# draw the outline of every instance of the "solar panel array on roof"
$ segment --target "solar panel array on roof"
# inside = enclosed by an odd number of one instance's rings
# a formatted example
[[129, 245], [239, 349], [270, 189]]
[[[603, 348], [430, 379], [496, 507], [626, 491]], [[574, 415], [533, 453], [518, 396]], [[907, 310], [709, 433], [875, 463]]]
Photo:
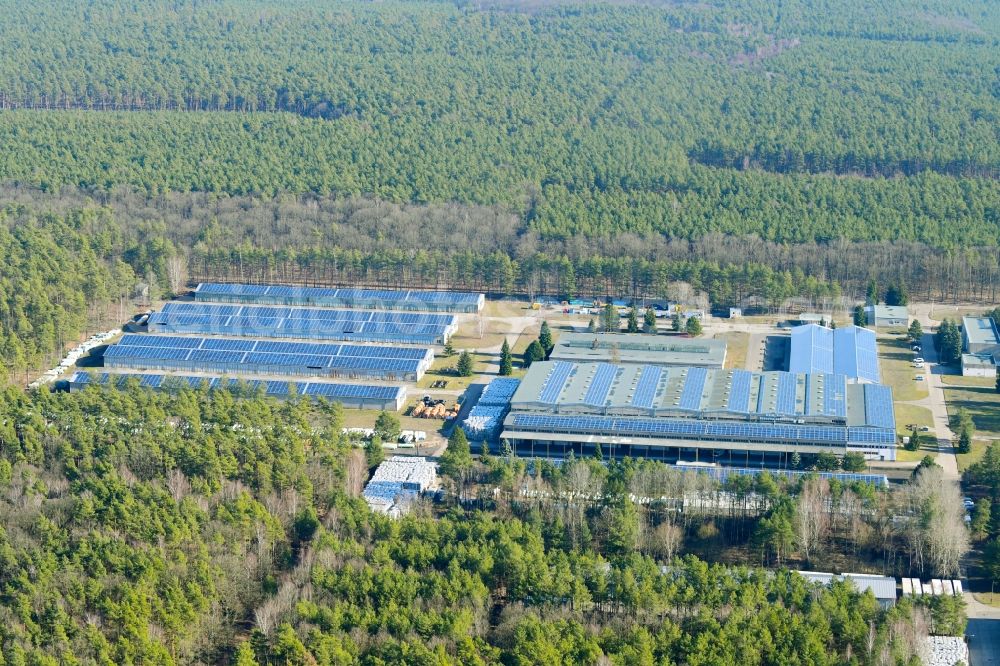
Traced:
[[891, 390], [886, 386], [873, 384], [864, 386], [864, 399], [866, 422], [876, 427], [889, 428], [895, 428], [895, 422]]
[[434, 355], [429, 349], [384, 346], [283, 342], [256, 340], [125, 334], [119, 343], [109, 348], [104, 354], [105, 366], [116, 367], [162, 369], [171, 368], [204, 371], [236, 372], [246, 374], [317, 374], [418, 379], [429, 365]]
[[744, 370], [735, 370], [733, 373], [727, 405], [727, 409], [734, 412], [749, 412], [749, 407], [751, 384], [754, 376], [751, 372]]
[[857, 390], [858, 410], [849, 410], [848, 384], [845, 376], [830, 374], [811, 375], [776, 372], [755, 373], [743, 370], [728, 370], [697, 367], [687, 368], [550, 361], [533, 364], [512, 401], [529, 409], [545, 409], [551, 404], [557, 410], [571, 408], [578, 413], [594, 407], [601, 414], [634, 414], [638, 409], [651, 415], [684, 417], [683, 412], [701, 412], [743, 419], [758, 418], [797, 421], [807, 417], [810, 422], [828, 422], [853, 425], [875, 425], [864, 420], [861, 389], [869, 384], [850, 385]]
[[796, 394], [797, 376], [790, 373], [781, 373], [778, 377], [777, 403], [776, 412], [783, 415], [796, 415]]
[[895, 444], [895, 432], [886, 430], [824, 426], [677, 419], [667, 418], [613, 417], [514, 413], [511, 428], [541, 432], [590, 433], [611, 436], [642, 436], [667, 438], [743, 441], [817, 443], [823, 445], [847, 445], [852, 442]]
[[707, 377], [707, 369], [699, 367], [692, 367], [688, 371], [680, 399], [680, 408], [688, 410], [698, 410], [702, 399], [705, 384]]
[[574, 367], [573, 363], [555, 362], [543, 386], [540, 396], [541, 402], [555, 403], [565, 384], [565, 383]]
[[414, 344], [444, 344], [457, 328], [456, 315], [448, 314], [363, 310], [300, 308], [271, 306], [227, 305], [183, 302], [172, 302], [165, 305], [162, 310], [150, 316], [148, 323], [152, 332], [213, 334], [377, 342], [398, 342]]
[[295, 305], [324, 305], [334, 307], [391, 309], [402, 310], [419, 310], [451, 312], [478, 312], [485, 303], [484, 295], [471, 293], [409, 290], [374, 290], [368, 289], [299, 287], [280, 285], [242, 285], [234, 284], [200, 283], [194, 292], [197, 301], [224, 301], [254, 303], [269, 303]]
[[633, 402], [636, 406], [646, 408], [652, 407], [658, 386], [663, 373], [659, 367], [653, 366], [643, 366], [636, 390]]
[[591, 382], [584, 400], [585, 403], [593, 405], [603, 405], [606, 400], [613, 381], [618, 371], [617, 367], [610, 364], [602, 363], [597, 366], [597, 370], [595, 376]]
[[875, 333], [869, 329], [853, 326], [831, 329], [813, 324], [795, 327], [791, 334], [791, 347], [789, 359], [789, 371], [796, 373], [810, 373], [839, 374], [866, 382], [878, 383], [880, 376]]
[[399, 409], [405, 399], [406, 391], [404, 387], [320, 382], [295, 382], [272, 380], [223, 378], [216, 376], [182, 376], [144, 373], [140, 374], [128, 373], [121, 374], [76, 372], [69, 381], [71, 387], [78, 388], [91, 384], [123, 386], [131, 379], [136, 379], [143, 387], [166, 390], [184, 387], [197, 388], [204, 385], [211, 389], [226, 387], [233, 389], [244, 387], [253, 392], [260, 390], [267, 396], [286, 397], [292, 394], [310, 397], [323, 397], [329, 400], [341, 402], [348, 406], [381, 405], [387, 408]]

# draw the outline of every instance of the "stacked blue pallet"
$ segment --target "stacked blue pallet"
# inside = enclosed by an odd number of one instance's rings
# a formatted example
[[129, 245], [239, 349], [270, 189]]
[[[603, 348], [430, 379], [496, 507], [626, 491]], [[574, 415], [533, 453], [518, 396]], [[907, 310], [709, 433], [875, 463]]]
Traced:
[[510, 401], [520, 385], [520, 379], [500, 377], [494, 379], [487, 385], [478, 401], [478, 405], [500, 406], [509, 405]]
[[452, 314], [359, 310], [301, 308], [251, 305], [228, 305], [182, 302], [173, 302], [165, 305], [161, 311], [151, 315], [148, 321], [151, 332], [213, 334], [367, 342], [384, 342], [418, 344], [444, 344], [457, 328], [457, 318]]
[[199, 388], [204, 386], [210, 389], [225, 388], [232, 390], [243, 388], [254, 393], [260, 391], [266, 396], [284, 398], [293, 395], [324, 399], [341, 403], [348, 407], [398, 410], [405, 401], [406, 391], [404, 387], [318, 382], [302, 382], [275, 380], [226, 378], [215, 376], [185, 376], [142, 373], [124, 373], [120, 374], [77, 372], [69, 379], [70, 390], [80, 389], [92, 384], [123, 386], [130, 380], [136, 380], [142, 387], [164, 390], [176, 390], [182, 388]]
[[157, 370], [163, 369], [245, 374], [318, 375], [417, 380], [434, 359], [431, 349], [388, 346], [293, 342], [265, 340], [231, 339], [132, 334], [127, 334], [103, 354], [106, 367]]
[[202, 301], [279, 304], [284, 305], [312, 305], [332, 307], [386, 309], [393, 310], [476, 313], [484, 307], [485, 295], [472, 293], [410, 290], [376, 290], [370, 289], [297, 287], [282, 285], [256, 285], [201, 283], [194, 291], [195, 300]]

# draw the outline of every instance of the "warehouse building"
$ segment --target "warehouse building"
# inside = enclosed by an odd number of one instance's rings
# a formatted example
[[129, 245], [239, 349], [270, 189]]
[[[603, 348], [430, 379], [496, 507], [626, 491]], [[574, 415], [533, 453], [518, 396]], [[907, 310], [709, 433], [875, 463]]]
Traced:
[[420, 344], [424, 345], [445, 344], [458, 328], [455, 314], [405, 312], [377, 310], [325, 309], [315, 308], [170, 302], [160, 311], [149, 316], [148, 323], [149, 331], [160, 333], [184, 333], [362, 342]]
[[417, 381], [433, 362], [433, 351], [429, 348], [294, 342], [266, 340], [192, 337], [158, 335], [127, 334], [104, 352], [104, 364], [107, 368], [201, 372], [248, 375], [310, 375], [349, 378], [380, 379], [390, 381]]
[[997, 373], [997, 366], [1000, 362], [1000, 334], [994, 321], [989, 317], [963, 317], [962, 322], [963, 347], [962, 364], [962, 375], [975, 376], [995, 377]]
[[204, 376], [122, 373], [105, 373], [76, 372], [68, 382], [70, 392], [81, 390], [92, 385], [112, 385], [121, 388], [131, 380], [146, 388], [169, 391], [184, 388], [198, 389], [204, 387], [213, 390], [224, 388], [233, 391], [248, 391], [252, 393], [260, 393], [267, 397], [284, 398], [299, 396], [316, 399], [323, 398], [331, 402], [339, 402], [346, 408], [399, 411], [406, 402], [406, 387], [339, 383], [225, 378], [217, 376]]
[[479, 293], [408, 290], [379, 290], [344, 288], [324, 288], [278, 285], [253, 285], [210, 283], [200, 283], [193, 292], [195, 301], [300, 306], [314, 306], [338, 308], [461, 313], [478, 313], [485, 305], [485, 296]]
[[667, 461], [706, 462], [740, 466], [764, 464], [787, 468], [791, 453], [807, 454], [861, 452], [869, 459], [894, 460], [896, 437], [891, 388], [877, 384], [849, 383], [844, 375], [776, 372], [755, 373], [744, 370], [581, 363], [551, 361], [533, 363], [513, 397], [501, 438], [520, 455], [554, 457], [592, 455], [600, 445], [602, 455], [641, 457]]
[[574, 362], [608, 361], [624, 364], [638, 364], [664, 366], [691, 366], [711, 368], [723, 368], [726, 356], [726, 343], [720, 340], [659, 336], [636, 334], [592, 333], [565, 333], [557, 340], [549, 358], [555, 360]]
[[833, 329], [811, 324], [792, 328], [788, 372], [800, 374], [836, 374], [845, 375], [851, 381], [879, 383], [880, 375], [875, 333], [869, 329], [853, 326]]
[[835, 581], [843, 581], [853, 586], [858, 592], [863, 593], [870, 591], [883, 609], [887, 609], [895, 605], [897, 600], [897, 593], [896, 580], [892, 577], [871, 574], [849, 573], [837, 574], [822, 572], [798, 571], [796, 572], [811, 582], [825, 586], [829, 586]]
[[906, 306], [873, 305], [875, 306], [866, 306], [865, 311], [868, 324], [876, 329], [906, 329], [909, 325], [909, 314]]

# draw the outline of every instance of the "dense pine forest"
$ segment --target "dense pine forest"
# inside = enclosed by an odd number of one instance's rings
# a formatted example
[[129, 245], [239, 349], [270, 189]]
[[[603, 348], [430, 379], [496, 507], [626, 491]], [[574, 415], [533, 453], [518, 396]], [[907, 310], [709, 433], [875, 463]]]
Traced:
[[883, 2], [875, 12], [857, 2], [738, 2], [628, 6], [557, 6], [528, 13], [437, 3], [216, 2], [131, 4], [101, 2], [4, 3], [0, 42], [8, 56], [0, 70], [0, 143], [5, 146], [0, 179], [51, 188], [67, 185], [104, 189], [123, 184], [157, 193], [170, 190], [273, 194], [284, 191], [366, 195], [401, 202], [458, 202], [506, 206], [543, 237], [605, 236], [623, 232], [695, 239], [713, 231], [783, 242], [846, 240], [909, 240], [940, 246], [996, 244], [998, 219], [1000, 13], [990, 2]]
[[[657, 464], [571, 462], [561, 469], [504, 458], [455, 467], [455, 483], [487, 483], [503, 492], [477, 509], [447, 508], [438, 518], [427, 505], [399, 522], [370, 512], [357, 495], [368, 473], [364, 453], [343, 441], [339, 406], [186, 389], [176, 394], [149, 392], [135, 385], [121, 391], [93, 389], [77, 394], [5, 390], [0, 396], [0, 654], [7, 664], [231, 663], [236, 664], [729, 664], [910, 664], [926, 631], [961, 633], [962, 610], [947, 597], [915, 606], [909, 600], [888, 611], [844, 583], [827, 590], [790, 573], [704, 563], [694, 556], [677, 557], [690, 546], [712, 549], [724, 538], [748, 545], [757, 561], [787, 565], [793, 549], [813, 553], [810, 563], [823, 563], [820, 544], [847, 539], [856, 552], [878, 552], [888, 572], [902, 565], [947, 574], [955, 564], [942, 523], [958, 489], [942, 486], [932, 466], [911, 486], [892, 493], [807, 480], [808, 492], [763, 477], [755, 483], [736, 482], [727, 489]], [[667, 505], [633, 503], [631, 493], [731, 491], [743, 508], [724, 517], [685, 513], [683, 524]], [[860, 508], [819, 530], [799, 531], [797, 518], [815, 501]], [[520, 500], [515, 490], [526, 482], [546, 495], [594, 493], [595, 503]], [[906, 540], [896, 537], [898, 514], [938, 514]]]

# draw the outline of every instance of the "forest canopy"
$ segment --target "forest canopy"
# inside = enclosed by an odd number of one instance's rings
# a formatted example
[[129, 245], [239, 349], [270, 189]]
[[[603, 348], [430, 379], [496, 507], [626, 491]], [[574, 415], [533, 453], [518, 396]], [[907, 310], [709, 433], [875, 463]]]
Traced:
[[907, 240], [941, 247], [995, 243], [1000, 234], [1000, 141], [996, 130], [1000, 116], [1000, 14], [994, 4], [969, 2], [812, 3], [736, 2], [532, 7], [532, 11], [477, 10], [445, 3], [154, 2], [135, 5], [97, 0], [85, 3], [3, 3], [0, 46], [8, 56], [0, 66], [0, 179], [51, 188], [67, 185], [104, 189], [127, 185], [156, 193], [172, 190], [270, 194], [287, 191], [372, 196], [398, 202], [458, 202], [505, 206], [546, 239], [631, 233], [692, 239], [715, 231], [781, 242]]

